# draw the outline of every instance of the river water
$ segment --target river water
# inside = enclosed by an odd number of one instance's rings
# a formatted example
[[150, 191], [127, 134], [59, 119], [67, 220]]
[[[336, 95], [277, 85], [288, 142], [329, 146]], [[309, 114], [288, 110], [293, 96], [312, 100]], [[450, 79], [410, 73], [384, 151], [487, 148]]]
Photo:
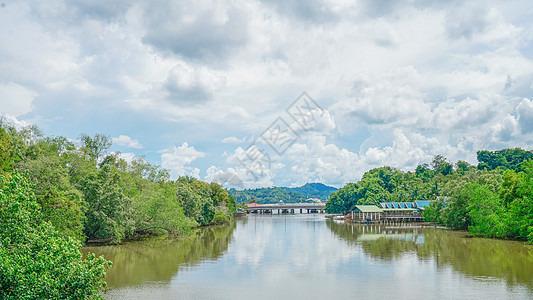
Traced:
[[114, 263], [108, 273], [107, 280], [110, 290], [103, 296], [107, 299], [325, 299], [329, 298], [356, 299], [533, 299], [533, 246], [518, 242], [466, 237], [465, 233], [430, 227], [422, 227], [415, 224], [399, 226], [345, 224], [326, 219], [324, 215], [299, 214], [295, 215], [251, 215], [230, 225], [201, 228], [191, 236], [174, 239], [153, 239], [141, 242], [132, 242], [117, 246], [89, 247], [83, 249], [106, 257]]

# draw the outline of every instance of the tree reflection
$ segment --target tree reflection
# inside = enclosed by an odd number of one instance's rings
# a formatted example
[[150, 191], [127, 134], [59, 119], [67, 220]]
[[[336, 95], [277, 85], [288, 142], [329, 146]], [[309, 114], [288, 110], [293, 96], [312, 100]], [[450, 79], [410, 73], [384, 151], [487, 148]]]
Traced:
[[470, 277], [477, 278], [485, 278], [490, 277], [503, 279], [511, 286], [522, 285], [533, 291], [533, 246], [520, 242], [490, 239], [474, 238], [467, 237], [465, 233], [430, 227], [408, 226], [366, 225], [338, 223], [331, 221], [327, 221], [327, 226], [338, 236], [351, 244], [360, 246], [365, 253], [376, 259], [389, 260], [411, 253], [416, 254], [420, 260], [433, 260], [438, 268], [451, 266], [456, 270]]
[[169, 282], [171, 278], [177, 274], [181, 267], [195, 265], [202, 261], [209, 260], [217, 260], [228, 248], [236, 224], [232, 223], [228, 225], [212, 226], [196, 229], [190, 236], [180, 237], [173, 239], [169, 239], [165, 237], [157, 238], [152, 238], [148, 240], [127, 243], [115, 246], [91, 247], [83, 249], [84, 253], [93, 252], [98, 256], [102, 255], [113, 262], [113, 266], [107, 273], [106, 280], [110, 288], [114, 288], [137, 285], [148, 282]]

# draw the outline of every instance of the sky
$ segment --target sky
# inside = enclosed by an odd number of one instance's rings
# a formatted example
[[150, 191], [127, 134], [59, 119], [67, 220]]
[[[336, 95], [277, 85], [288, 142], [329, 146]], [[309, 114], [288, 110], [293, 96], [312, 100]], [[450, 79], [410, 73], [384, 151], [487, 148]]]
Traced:
[[36, 125], [48, 136], [64, 136], [76, 141], [80, 134], [105, 134], [114, 141], [110, 150], [129, 160], [138, 155], [169, 170], [172, 178], [185, 175], [238, 187], [298, 186], [308, 182], [320, 182], [337, 187], [356, 181], [369, 169], [386, 165], [408, 171], [440, 154], [452, 162], [464, 160], [476, 165], [476, 151], [519, 147], [532, 150], [533, 134], [533, 7], [532, 1], [342, 0], [218, 1], [52, 0], [44, 1], [0, 0], [0, 108], [3, 118], [18, 126]]

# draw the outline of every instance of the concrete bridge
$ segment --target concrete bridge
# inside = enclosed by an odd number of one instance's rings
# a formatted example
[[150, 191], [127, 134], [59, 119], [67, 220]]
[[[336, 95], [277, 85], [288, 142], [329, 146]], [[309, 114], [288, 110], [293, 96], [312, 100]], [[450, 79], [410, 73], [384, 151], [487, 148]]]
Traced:
[[325, 203], [279, 203], [275, 204], [261, 204], [249, 205], [247, 209], [247, 213], [261, 213], [259, 214], [268, 213], [272, 214], [275, 210], [279, 214], [287, 213], [291, 213], [293, 214], [298, 212], [301, 213], [324, 213]]

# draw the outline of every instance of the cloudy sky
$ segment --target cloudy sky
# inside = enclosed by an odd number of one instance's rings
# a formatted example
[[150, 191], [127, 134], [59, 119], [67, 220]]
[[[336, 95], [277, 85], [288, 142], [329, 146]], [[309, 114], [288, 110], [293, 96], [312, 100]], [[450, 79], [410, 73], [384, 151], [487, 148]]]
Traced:
[[[338, 187], [358, 179], [370, 168], [388, 165], [408, 171], [440, 154], [452, 161], [466, 160], [474, 164], [476, 150], [514, 147], [533, 148], [533, 6], [530, 1], [446, 1], [430, 0], [378, 1], [373, 0], [251, 1], [212, 1], [50, 0], [46, 1], [0, 0], [0, 110], [6, 119], [18, 124], [36, 124], [48, 135], [75, 139], [81, 134], [103, 133], [114, 139], [111, 151], [120, 152], [125, 159], [143, 155], [148, 161], [169, 169], [172, 176], [191, 175], [207, 181], [225, 179], [247, 187], [279, 185], [292, 186], [310, 182], [321, 182]], [[304, 125], [294, 114], [299, 109], [306, 112]]]

